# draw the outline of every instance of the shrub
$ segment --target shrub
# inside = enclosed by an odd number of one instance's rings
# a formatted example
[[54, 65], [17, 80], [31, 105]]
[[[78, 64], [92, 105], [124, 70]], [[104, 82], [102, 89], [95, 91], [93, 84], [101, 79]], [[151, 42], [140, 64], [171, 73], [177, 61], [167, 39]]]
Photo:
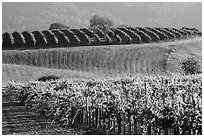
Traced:
[[116, 35], [117, 41], [116, 45], [117, 44], [122, 44], [122, 38], [118, 35]]
[[128, 27], [127, 29], [131, 30], [136, 33], [136, 34], [140, 36], [141, 40], [141, 42], [146, 43], [148, 43], [152, 41], [151, 37], [142, 31], [141, 31], [137, 28]]
[[178, 32], [171, 28], [164, 28], [165, 30], [170, 32], [173, 33], [176, 37], [177, 38], [181, 38], [182, 36], [182, 34]]
[[58, 42], [59, 46], [65, 47], [64, 46], [68, 47], [69, 43], [69, 40], [67, 36], [60, 30], [52, 30], [53, 34], [55, 35], [58, 40]]
[[2, 47], [5, 48], [12, 47], [12, 46], [14, 43], [14, 39], [12, 35], [10, 34], [12, 33], [5, 32], [4, 34], [3, 32], [2, 39], [3, 40]]
[[183, 27], [181, 28], [192, 32], [192, 35], [198, 35], [200, 33], [198, 29], [194, 27], [195, 28]]
[[60, 30], [65, 29], [69, 29], [69, 26], [64, 25], [60, 23], [52, 23], [50, 26], [49, 30], [58, 29]]
[[102, 41], [100, 37], [96, 34], [94, 34], [95, 40], [96, 38], [96, 43], [97, 45], [101, 45]]
[[26, 45], [25, 43], [26, 47], [33, 47], [36, 43], [36, 42], [35, 38], [33, 34], [26, 31], [22, 32], [22, 34], [23, 35], [25, 39], [25, 40]]
[[168, 31], [163, 28], [154, 28], [166, 34], [170, 39], [174, 40], [176, 38], [175, 34], [172, 33]]
[[25, 44], [25, 40], [21, 33], [17, 32], [13, 32], [12, 35], [14, 38], [14, 49], [16, 47], [20, 48], [18, 47], [23, 47]]
[[182, 63], [182, 69], [183, 69], [185, 74], [187, 75], [191, 74], [189, 75], [194, 74], [201, 73], [200, 68], [200, 66], [198, 62], [199, 61], [195, 61], [197, 60], [193, 57], [190, 57], [188, 58], [184, 61]]
[[111, 19], [101, 16], [97, 15], [95, 15], [89, 20], [90, 24], [90, 29], [93, 29], [98, 28], [104, 30], [105, 30], [110, 27], [113, 27], [114, 25], [114, 24]]
[[181, 30], [189, 34], [187, 35], [191, 37], [192, 37], [193, 33], [192, 31], [191, 33], [191, 31], [184, 28], [181, 28], [183, 29], [179, 29]]
[[141, 43], [141, 37], [133, 31], [128, 29], [124, 27], [119, 27], [117, 28], [121, 30], [131, 37], [132, 41], [132, 43], [136, 43], [137, 44]]
[[79, 46], [80, 42], [80, 40], [77, 35], [75, 35], [72, 31], [68, 30], [60, 30], [64, 33], [65, 37], [66, 35], [69, 40], [70, 44], [71, 47], [75, 47]]
[[181, 30], [174, 28], [171, 29], [181, 34], [182, 36], [182, 38], [187, 38], [188, 37], [188, 33], [180, 29]]
[[146, 36], [149, 36], [151, 40], [152, 38], [152, 41], [159, 41], [160, 39], [158, 35], [152, 31], [147, 29], [144, 27], [145, 28], [139, 27], [137, 28], [141, 31], [142, 31], [148, 35]]
[[36, 45], [38, 46], [42, 46], [47, 45], [47, 40], [45, 38], [44, 34], [42, 32], [38, 31], [33, 31], [32, 34], [33, 34], [35, 39], [36, 39]]
[[112, 44], [112, 40], [109, 36], [109, 35], [106, 34], [106, 40], [109, 46], [110, 45]]
[[[132, 39], [127, 33], [120, 29], [116, 28], [110, 28], [110, 30], [114, 33], [112, 35], [114, 36], [109, 36], [114, 38], [115, 39], [119, 39], [115, 36], [117, 35], [120, 36], [120, 37], [122, 41], [120, 44], [131, 44], [132, 43]], [[115, 43], [115, 42], [116, 41], [112, 42]]]
[[48, 75], [50, 76], [45, 76], [38, 78], [38, 81], [45, 81], [43, 82], [47, 81], [60, 79], [60, 77], [53, 75]]
[[105, 35], [104, 31], [100, 30], [102, 29], [97, 29], [97, 28], [93, 30], [91, 30], [101, 38], [105, 37]]
[[72, 32], [79, 38], [80, 42], [80, 46], [89, 46], [90, 45], [90, 41], [88, 36], [82, 31], [78, 29], [71, 29]]
[[47, 41], [47, 45], [50, 46], [51, 45], [56, 46], [58, 44], [58, 40], [55, 35], [54, 35], [52, 31], [48, 30], [43, 30], [42, 33], [44, 34], [45, 38]]
[[86, 28], [83, 28], [79, 29], [79, 30], [85, 33], [88, 37], [93, 38], [94, 36], [94, 32], [91, 30]]
[[166, 40], [170, 38], [164, 33], [154, 28], [146, 27], [146, 29], [150, 30], [158, 35], [160, 40]]

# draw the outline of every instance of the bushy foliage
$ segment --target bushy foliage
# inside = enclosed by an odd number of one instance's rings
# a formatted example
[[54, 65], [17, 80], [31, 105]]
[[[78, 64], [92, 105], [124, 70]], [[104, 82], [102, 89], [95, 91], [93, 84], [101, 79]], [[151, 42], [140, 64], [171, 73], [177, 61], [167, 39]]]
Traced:
[[116, 35], [116, 40], [117, 40], [115, 44], [122, 44], [122, 38], [118, 35]]
[[2, 47], [3, 49], [6, 48], [10, 48], [8, 47], [12, 48], [12, 46], [14, 43], [14, 39], [11, 33], [7, 32], [6, 32], [2, 34], [2, 41], [3, 39], [2, 43]]
[[186, 75], [190, 75], [189, 74], [191, 75], [194, 74], [201, 73], [200, 66], [198, 62], [194, 57], [189, 57], [184, 61], [182, 63], [182, 68]]
[[[46, 48], [50, 48], [50, 46], [57, 47], [65, 47], [88, 46], [106, 45], [125, 44], [129, 44], [133, 43], [134, 44], [149, 43], [153, 41], [168, 40], [173, 40], [183, 38], [188, 38], [189, 36], [193, 37], [202, 36], [201, 32], [194, 28], [189, 28], [183, 27], [182, 29], [170, 28], [160, 28], [156, 27], [152, 28], [148, 27], [130, 27], [125, 26], [116, 28], [111, 27], [107, 27], [104, 29], [95, 27], [90, 29], [86, 28], [76, 29], [57, 29], [38, 31], [29, 32], [25, 31], [21, 33], [17, 32], [9, 33], [4, 33], [2, 36], [3, 40], [2, 43], [4, 48], [16, 49], [24, 47]], [[119, 41], [122, 40], [122, 42]]]
[[47, 42], [47, 45], [50, 46], [55, 46], [56, 47], [58, 43], [58, 40], [51, 30], [43, 30], [42, 33], [42, 35], [43, 33]]
[[132, 43], [136, 44], [134, 43], [138, 44], [141, 43], [141, 37], [133, 31], [128, 29], [124, 27], [119, 27], [117, 28], [123, 31], [131, 37], [132, 41]]
[[187, 26], [183, 27], [180, 29], [185, 30], [186, 30], [190, 31], [192, 35], [198, 35], [200, 33], [198, 29], [194, 27], [195, 28], [185, 27]]
[[146, 27], [146, 29], [150, 30], [158, 35], [160, 40], [166, 40], [170, 38], [164, 33], [154, 28]]
[[41, 31], [33, 31], [32, 33], [34, 36], [36, 40], [36, 46], [43, 46], [47, 45], [47, 41], [44, 35]]
[[111, 45], [112, 44], [112, 40], [109, 36], [109, 35], [106, 34], [105, 39], [106, 37], [107, 45]]
[[151, 39], [153, 41], [159, 41], [160, 39], [158, 35], [150, 30], [146, 29], [147, 28], [138, 27], [139, 30], [142, 31], [147, 34], [147, 36], [151, 37], [148, 39]]
[[45, 76], [38, 78], [38, 81], [41, 81], [46, 82], [47, 81], [60, 79], [60, 77], [53, 75], [47, 75], [49, 76]]
[[14, 39], [14, 47], [21, 48], [19, 47], [24, 47], [25, 43], [25, 39], [22, 35], [21, 33], [17, 32], [13, 32], [12, 35]]
[[113, 32], [117, 35], [119, 35], [122, 40], [122, 44], [131, 44], [132, 42], [132, 38], [126, 33], [122, 30], [117, 28], [112, 30], [115, 31]]
[[79, 46], [81, 41], [80, 40], [72, 31], [68, 30], [61, 30], [65, 35], [66, 36], [68, 37], [70, 44], [71, 47], [74, 47]]
[[69, 29], [69, 26], [65, 25], [61, 23], [52, 23], [50, 26], [49, 30], [59, 29], [60, 30], [65, 29]]
[[79, 38], [80, 42], [80, 46], [89, 46], [90, 45], [90, 41], [88, 36], [82, 31], [78, 29], [71, 29], [72, 32]]
[[81, 28], [80, 31], [81, 31], [85, 34], [90, 38], [96, 37], [94, 35], [94, 32], [91, 30], [86, 28]]
[[23, 31], [25, 32], [22, 32], [22, 36], [23, 35], [25, 39], [25, 40], [26, 45], [25, 43], [26, 47], [34, 47], [36, 43], [36, 40], [33, 34], [27, 31]]
[[181, 34], [182, 36], [182, 38], [188, 38], [188, 33], [180, 29], [174, 28], [171, 29]]
[[163, 28], [166, 30], [172, 33], [177, 37], [175, 38], [182, 38], [182, 34], [176, 31], [171, 28]]
[[169, 36], [170, 39], [173, 40], [177, 37], [172, 33], [168, 31], [163, 28], [159, 28], [157, 27], [154, 29], [156, 29], [164, 33], [168, 36]]
[[113, 22], [109, 18], [97, 15], [95, 15], [90, 19], [89, 23], [90, 21], [90, 29], [95, 29], [96, 28], [104, 30], [107, 28], [113, 27], [114, 26]]
[[140, 36], [141, 38], [142, 43], [148, 43], [152, 41], [151, 37], [147, 34], [137, 28], [127, 28], [131, 30], [132, 30]]
[[101, 38], [105, 37], [105, 35], [104, 31], [101, 30], [101, 29], [95, 28], [97, 29], [91, 30]]
[[[148, 130], [158, 134], [158, 132], [165, 131], [169, 129], [174, 130], [174, 134], [202, 134], [202, 76], [200, 75], [183, 76], [175, 75], [170, 76], [165, 76], [153, 77], [149, 76], [143, 77], [139, 76], [137, 77], [107, 80], [91, 80], [69, 79], [63, 79], [55, 81], [51, 81], [41, 82], [37, 81], [31, 82], [26, 85], [20, 85], [16, 83], [10, 83], [6, 90], [11, 93], [15, 94], [18, 99], [27, 98], [23, 101], [30, 109], [39, 113], [51, 119], [61, 126], [76, 126], [82, 122], [80, 122], [82, 111], [87, 115], [94, 114], [98, 109], [103, 113], [102, 117], [104, 121], [112, 121], [116, 120], [118, 127], [122, 122], [123, 126], [129, 126], [125, 119], [129, 118], [130, 120], [134, 120], [141, 128], [140, 134], [150, 134], [146, 131], [149, 127], [153, 127]], [[102, 126], [105, 126], [106, 122], [102, 122]]]
[[190, 30], [183, 28], [181, 30], [187, 33], [188, 33], [188, 34], [191, 38], [193, 36], [193, 32]]
[[55, 35], [58, 40], [58, 45], [62, 47], [65, 47], [63, 46], [68, 47], [70, 42], [70, 41], [66, 35], [60, 30], [52, 30], [53, 34]]

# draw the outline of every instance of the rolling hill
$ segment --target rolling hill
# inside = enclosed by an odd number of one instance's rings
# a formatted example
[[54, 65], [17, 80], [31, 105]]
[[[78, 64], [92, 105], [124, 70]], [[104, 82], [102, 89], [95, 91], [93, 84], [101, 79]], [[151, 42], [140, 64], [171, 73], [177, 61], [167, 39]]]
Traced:
[[40, 77], [46, 75], [54, 74], [62, 77], [71, 78], [75, 78], [79, 77], [84, 78], [101, 78], [123, 76], [131, 76], [140, 74], [151, 75], [157, 75], [161, 74], [163, 75], [173, 73], [183, 73], [183, 70], [181, 68], [181, 62], [185, 60], [189, 57], [194, 57], [199, 63], [202, 67], [202, 37], [197, 38], [190, 39], [184, 40], [178, 40], [173, 42], [141, 44], [139, 45], [123, 45], [101, 46], [88, 46], [84, 47], [62, 48], [47, 49], [27, 50], [3, 50], [2, 55], [3, 56], [2, 63], [3, 61], [2, 69], [3, 83], [7, 84], [9, 80], [13, 80], [25, 82], [31, 80], [35, 80]]

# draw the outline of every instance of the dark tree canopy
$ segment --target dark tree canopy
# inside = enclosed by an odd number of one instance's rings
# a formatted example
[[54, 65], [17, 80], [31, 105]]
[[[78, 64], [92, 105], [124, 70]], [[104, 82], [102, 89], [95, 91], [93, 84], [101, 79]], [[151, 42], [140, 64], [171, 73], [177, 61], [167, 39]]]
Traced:
[[57, 23], [52, 23], [50, 26], [49, 30], [58, 29], [62, 30], [63, 29], [69, 29], [69, 26], [63, 25], [65, 24]]
[[102, 29], [103, 30], [107, 28], [112, 27], [114, 26], [113, 21], [112, 23], [111, 19], [101, 16], [95, 15], [90, 19], [89, 23], [90, 21], [90, 29], [99, 28], [97, 29]]
[[122, 24], [117, 27], [122, 28], [124, 28], [131, 27], [126, 24]]

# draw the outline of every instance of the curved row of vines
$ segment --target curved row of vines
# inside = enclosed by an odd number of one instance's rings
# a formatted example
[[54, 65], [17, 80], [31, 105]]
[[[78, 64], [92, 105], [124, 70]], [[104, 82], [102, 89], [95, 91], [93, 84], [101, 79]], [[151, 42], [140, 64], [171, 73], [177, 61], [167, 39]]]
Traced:
[[3, 33], [2, 38], [2, 45], [3, 49], [36, 48], [44, 48], [65, 47], [89, 46], [105, 45], [109, 45], [132, 44], [137, 44], [155, 42], [162, 41], [166, 41], [178, 39], [185, 39], [193, 37], [203, 35], [195, 28], [190, 28], [184, 27], [180, 29], [172, 28], [162, 28], [152, 27], [154, 28], [146, 27], [119, 27], [117, 28], [108, 28], [104, 31], [97, 29], [92, 30], [85, 28], [78, 29], [52, 30], [47, 30], [33, 31], [31, 32], [25, 31], [21, 33], [17, 32], [13, 32], [11, 33], [7, 32]]
[[39, 113], [42, 115], [51, 119], [56, 123], [62, 126], [68, 127], [72, 126], [85, 125], [103, 130], [106, 132], [114, 132], [120, 134], [202, 134], [202, 75], [192, 75], [186, 76], [172, 75], [170, 76], [149, 77], [151, 76], [141, 77], [126, 78], [111, 80], [91, 80], [69, 79], [62, 79], [54, 81], [41, 82], [37, 81], [30, 82], [29, 84], [23, 85], [15, 83], [11, 83], [6, 89], [7, 93], [15, 94], [17, 98], [26, 104], [30, 109]]

